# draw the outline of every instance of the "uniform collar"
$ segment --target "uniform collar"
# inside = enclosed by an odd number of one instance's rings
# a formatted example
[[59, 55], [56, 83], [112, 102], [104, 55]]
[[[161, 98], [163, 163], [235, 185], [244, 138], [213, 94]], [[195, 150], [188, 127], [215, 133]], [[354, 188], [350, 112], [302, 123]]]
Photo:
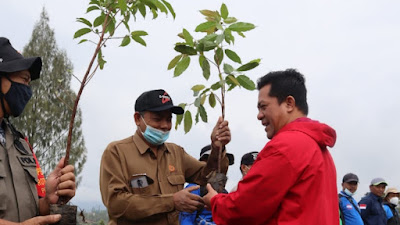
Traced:
[[[149, 146], [138, 133], [139, 132], [135, 132], [135, 134], [133, 136], [133, 140], [137, 147], [139, 152], [143, 155], [144, 154], [148, 151], [150, 151], [150, 147]], [[163, 151], [169, 152], [169, 151], [165, 144], [161, 144], [163, 145], [159, 146], [158, 150]]]

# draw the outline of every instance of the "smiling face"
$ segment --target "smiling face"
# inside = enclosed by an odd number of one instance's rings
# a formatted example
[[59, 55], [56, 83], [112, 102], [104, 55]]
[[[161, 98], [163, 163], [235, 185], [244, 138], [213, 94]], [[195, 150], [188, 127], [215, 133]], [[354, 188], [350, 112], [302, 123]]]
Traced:
[[384, 195], [385, 187], [386, 189], [386, 184], [382, 183], [378, 185], [370, 185], [370, 191], [377, 196], [382, 197]]
[[258, 113], [257, 118], [261, 121], [263, 126], [265, 126], [265, 130], [269, 139], [272, 139], [275, 134], [285, 125], [290, 122], [291, 122], [289, 113], [293, 110], [293, 106], [291, 101], [294, 101], [293, 97], [289, 96], [280, 105], [277, 98], [269, 96], [270, 91], [271, 87], [271, 83], [263, 87], [259, 90], [258, 103]]
[[348, 189], [351, 193], [355, 193], [357, 191], [358, 187], [358, 182], [356, 181], [352, 181], [350, 182], [346, 182], [342, 183], [343, 191], [346, 189]]

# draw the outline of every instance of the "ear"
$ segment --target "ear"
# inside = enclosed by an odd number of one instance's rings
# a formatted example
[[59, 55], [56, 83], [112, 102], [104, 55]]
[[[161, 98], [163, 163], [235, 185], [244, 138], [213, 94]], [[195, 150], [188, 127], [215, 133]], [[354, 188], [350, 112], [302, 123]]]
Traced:
[[135, 112], [134, 115], [134, 119], [137, 126], [141, 125], [140, 124], [141, 117], [140, 119], [141, 116], [139, 112]]
[[287, 109], [288, 112], [293, 112], [291, 111], [295, 110], [296, 104], [295, 100], [293, 96], [287, 96], [285, 101], [285, 105]]

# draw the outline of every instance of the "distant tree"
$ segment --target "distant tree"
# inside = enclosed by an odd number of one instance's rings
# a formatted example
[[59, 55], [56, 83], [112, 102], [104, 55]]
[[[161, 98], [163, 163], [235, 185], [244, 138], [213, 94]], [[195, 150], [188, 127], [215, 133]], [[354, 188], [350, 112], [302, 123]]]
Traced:
[[[23, 49], [23, 56], [40, 56], [43, 61], [43, 65], [40, 79], [31, 83], [33, 95], [21, 116], [13, 119], [13, 123], [22, 133], [28, 137], [42, 168], [44, 174], [47, 175], [52, 171], [62, 156], [64, 156], [67, 142], [68, 128], [73, 105], [76, 95], [70, 86], [73, 70], [73, 66], [64, 50], [60, 50], [57, 45], [53, 29], [50, 28], [48, 15], [45, 9], [43, 8], [39, 21], [35, 24], [30, 41]], [[81, 179], [80, 174], [86, 161], [86, 150], [81, 127], [82, 121], [81, 112], [79, 109], [75, 121], [75, 128], [73, 133], [70, 164], [74, 165], [78, 184]]]

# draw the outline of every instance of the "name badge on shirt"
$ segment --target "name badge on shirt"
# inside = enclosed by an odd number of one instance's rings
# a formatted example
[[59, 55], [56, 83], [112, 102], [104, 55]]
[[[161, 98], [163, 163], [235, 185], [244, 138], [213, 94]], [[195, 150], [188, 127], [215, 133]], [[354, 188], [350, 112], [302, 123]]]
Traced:
[[153, 183], [154, 183], [154, 181], [144, 173], [142, 174], [136, 174], [132, 175], [132, 178], [130, 182], [131, 186], [131, 187], [136, 188], [144, 188], [148, 186]]
[[26, 167], [36, 167], [36, 164], [35, 160], [33, 156], [17, 156], [18, 159], [21, 164], [22, 165]]

